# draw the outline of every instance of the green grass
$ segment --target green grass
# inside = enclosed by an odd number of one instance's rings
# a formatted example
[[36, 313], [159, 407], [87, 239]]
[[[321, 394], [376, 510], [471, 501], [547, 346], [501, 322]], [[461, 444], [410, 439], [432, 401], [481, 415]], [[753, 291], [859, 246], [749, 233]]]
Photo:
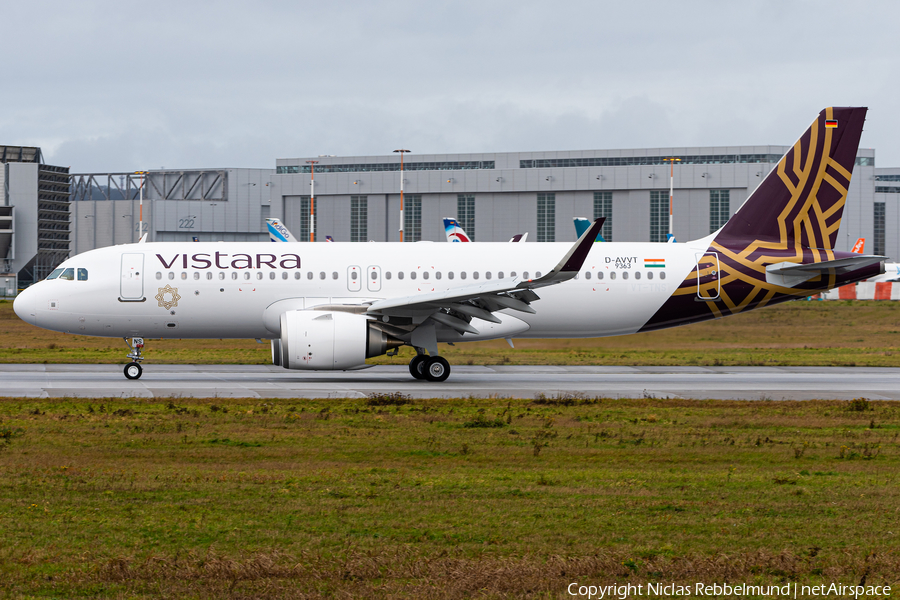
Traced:
[[900, 405], [884, 402], [719, 402], [591, 399], [571, 396], [524, 401], [497, 399], [411, 400], [395, 395], [363, 400], [59, 400], [5, 399], [0, 402], [0, 574], [5, 595], [65, 597], [393, 597], [424, 598], [563, 597], [571, 581], [599, 584], [627, 581], [784, 583], [859, 582], [897, 584], [900, 562], [898, 516], [900, 501]]
[[[467, 343], [454, 346], [441, 345], [441, 352], [452, 364], [649, 365], [900, 366], [900, 303], [867, 301], [796, 301], [719, 320], [654, 332], [612, 338], [549, 340], [515, 340], [516, 349], [512, 349], [503, 341]], [[25, 324], [14, 315], [11, 302], [0, 301], [0, 363], [96, 363], [115, 364], [125, 362], [126, 346], [120, 339], [96, 338], [50, 332]], [[251, 340], [148, 340], [144, 351], [148, 363], [190, 364], [271, 364], [270, 347]], [[399, 356], [370, 359], [371, 364], [407, 364], [413, 354], [412, 348], [403, 348]]]

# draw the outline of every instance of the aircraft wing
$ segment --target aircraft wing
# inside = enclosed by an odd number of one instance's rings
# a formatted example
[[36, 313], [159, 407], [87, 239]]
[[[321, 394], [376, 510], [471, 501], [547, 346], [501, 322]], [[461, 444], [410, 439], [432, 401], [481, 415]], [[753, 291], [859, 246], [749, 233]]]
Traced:
[[534, 289], [564, 282], [576, 277], [604, 220], [599, 218], [575, 243], [551, 271], [539, 278], [526, 280], [517, 277], [482, 283], [445, 291], [438, 291], [376, 301], [369, 305], [366, 313], [427, 317], [461, 332], [479, 333], [469, 322], [474, 317], [499, 324], [499, 319], [490, 313], [507, 308], [528, 313], [536, 312], [529, 304], [539, 298]]
[[813, 263], [800, 263], [782, 262], [766, 266], [766, 282], [787, 287], [792, 287], [820, 275], [828, 275], [833, 269], [836, 274], [863, 268], [888, 259], [884, 256], [864, 255], [857, 256]]

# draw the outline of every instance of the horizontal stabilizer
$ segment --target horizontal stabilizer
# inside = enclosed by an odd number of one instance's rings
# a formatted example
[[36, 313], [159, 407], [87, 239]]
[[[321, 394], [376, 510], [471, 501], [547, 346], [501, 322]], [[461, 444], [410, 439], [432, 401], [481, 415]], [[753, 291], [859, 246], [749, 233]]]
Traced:
[[857, 256], [813, 263], [800, 264], [789, 262], [782, 262], [766, 266], [766, 283], [788, 287], [793, 287], [821, 275], [844, 273], [869, 266], [887, 260], [887, 256], [859, 255]]

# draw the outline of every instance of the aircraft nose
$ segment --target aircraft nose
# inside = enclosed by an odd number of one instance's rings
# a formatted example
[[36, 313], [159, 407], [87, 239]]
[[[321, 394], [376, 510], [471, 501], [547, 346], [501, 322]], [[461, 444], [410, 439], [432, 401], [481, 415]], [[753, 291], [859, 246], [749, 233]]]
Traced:
[[15, 299], [13, 307], [16, 314], [24, 321], [32, 325], [36, 325], [37, 291], [32, 287], [23, 290]]

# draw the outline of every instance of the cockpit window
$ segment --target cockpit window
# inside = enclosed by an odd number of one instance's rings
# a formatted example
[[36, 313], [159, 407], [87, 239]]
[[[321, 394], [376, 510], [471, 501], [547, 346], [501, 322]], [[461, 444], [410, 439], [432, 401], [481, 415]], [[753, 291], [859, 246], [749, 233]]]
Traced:
[[75, 274], [73, 268], [66, 268], [59, 277], [60, 279], [69, 280], [75, 280]]
[[87, 281], [88, 279], [88, 273], [87, 269], [82, 268], [78, 268], [77, 271], [77, 280], [80, 281]]
[[63, 272], [63, 268], [59, 268], [54, 270], [46, 277], [46, 280], [50, 280], [55, 279]]

